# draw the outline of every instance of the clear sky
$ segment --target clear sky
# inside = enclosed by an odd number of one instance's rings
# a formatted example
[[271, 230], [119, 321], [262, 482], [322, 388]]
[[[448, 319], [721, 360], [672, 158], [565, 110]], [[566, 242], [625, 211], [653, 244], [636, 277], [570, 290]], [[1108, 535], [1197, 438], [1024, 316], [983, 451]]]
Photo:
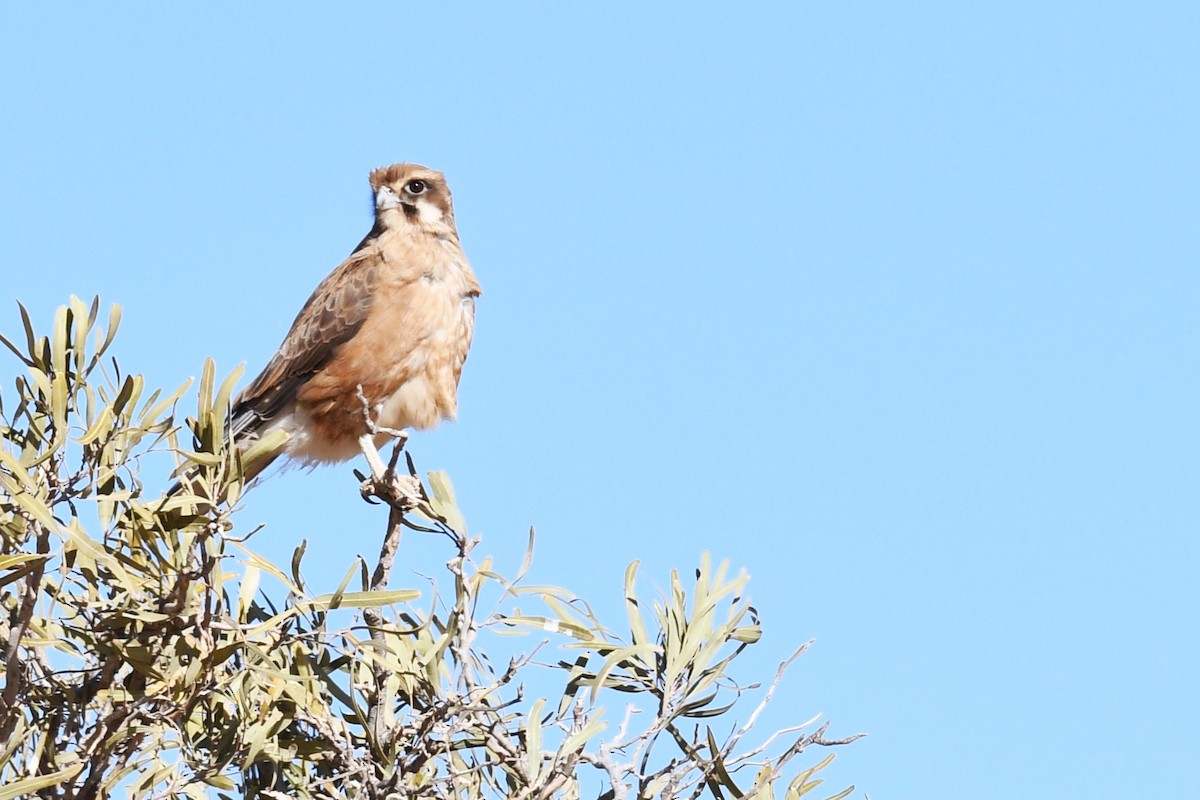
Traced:
[[[13, 333], [17, 298], [45, 325], [71, 293], [123, 304], [126, 319], [116, 352], [124, 367], [173, 387], [214, 356], [221, 370], [262, 367], [311, 290], [370, 227], [369, 169], [398, 160], [418, 161], [445, 171], [454, 190], [460, 232], [483, 286], [475, 343], [460, 390], [460, 422], [413, 438], [418, 465], [450, 472], [470, 524], [505, 568], [516, 568], [530, 524], [539, 530], [535, 580], [566, 585], [617, 615], [625, 564], [639, 558], [648, 582], [664, 584], [672, 567], [691, 569], [704, 549], [745, 568], [767, 633], [749, 667], [761, 679], [805, 639], [817, 643], [793, 668], [771, 722], [778, 726], [824, 712], [837, 734], [867, 731], [871, 737], [843, 750], [827, 777], [883, 798], [1195, 797], [1199, 738], [1200, 489], [1200, 4], [1098, 2], [669, 4], [247, 4], [221, 11], [164, 4], [8, 4], [0, 14], [0, 328]], [[242, 521], [267, 523], [255, 546], [277, 559], [307, 537], [311, 581], [336, 583], [355, 553], [375, 553], [384, 517], [359, 499], [349, 466], [274, 475], [247, 498]], [[414, 543], [412, 569], [426, 569], [445, 554]]]

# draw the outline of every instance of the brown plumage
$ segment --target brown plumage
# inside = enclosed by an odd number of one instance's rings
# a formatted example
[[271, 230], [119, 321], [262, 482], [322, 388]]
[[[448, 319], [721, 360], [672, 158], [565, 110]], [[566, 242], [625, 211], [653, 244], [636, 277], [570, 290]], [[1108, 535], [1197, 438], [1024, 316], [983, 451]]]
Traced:
[[[450, 191], [442, 174], [416, 164], [397, 164], [372, 171], [369, 179], [375, 194], [375, 224], [350, 257], [320, 283], [296, 318], [274, 357], [233, 403], [231, 435], [240, 448], [271, 431], [284, 429], [290, 437], [282, 449], [246, 469], [253, 476], [281, 454], [308, 463], [344, 461], [355, 456], [367, 427], [358, 389], [361, 385], [375, 422], [381, 427], [426, 429], [457, 415], [457, 386], [473, 335], [475, 299], [481, 290], [461, 247], [455, 225]], [[379, 433], [375, 442], [380, 445], [388, 436]]]

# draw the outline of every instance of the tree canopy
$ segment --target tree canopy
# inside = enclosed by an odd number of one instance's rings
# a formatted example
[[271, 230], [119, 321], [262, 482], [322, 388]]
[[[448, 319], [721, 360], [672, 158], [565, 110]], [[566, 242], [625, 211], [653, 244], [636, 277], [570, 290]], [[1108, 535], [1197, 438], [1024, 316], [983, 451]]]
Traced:
[[[351, 561], [337, 586], [313, 586], [305, 578], [303, 541], [287, 564], [276, 565], [251, 549], [257, 529], [244, 524], [242, 455], [227, 448], [223, 435], [236, 373], [218, 382], [212, 362], [204, 364], [193, 414], [181, 421], [179, 409], [191, 386], [149, 391], [140, 375], [125, 373], [110, 353], [121, 315], [117, 306], [101, 322], [100, 305], [72, 298], [41, 337], [22, 306], [23, 335], [0, 340], [25, 367], [0, 404], [0, 797], [101, 798], [120, 791], [132, 798], [696, 798], [798, 798], [817, 788], [833, 753], [815, 761], [800, 758], [807, 749], [848, 743], [857, 737], [829, 738], [815, 719], [767, 735], [758, 730], [761, 715], [798, 649], [762, 685], [739, 686], [730, 667], [761, 635], [760, 619], [745, 595], [746, 577], [703, 554], [693, 574], [673, 572], [655, 600], [643, 601], [636, 562], [624, 574], [624, 619], [602, 622], [589, 603], [562, 587], [527, 584], [534, 535], [515, 576], [501, 575], [468, 532], [446, 474], [419, 476], [411, 458], [396, 446], [387, 472], [361, 476], [363, 496], [387, 511], [377, 562]], [[429, 578], [414, 588], [391, 588], [392, 563], [406, 529], [445, 539], [447, 562], [424, 566]], [[161, 491], [171, 469], [188, 476], [183, 489]]]

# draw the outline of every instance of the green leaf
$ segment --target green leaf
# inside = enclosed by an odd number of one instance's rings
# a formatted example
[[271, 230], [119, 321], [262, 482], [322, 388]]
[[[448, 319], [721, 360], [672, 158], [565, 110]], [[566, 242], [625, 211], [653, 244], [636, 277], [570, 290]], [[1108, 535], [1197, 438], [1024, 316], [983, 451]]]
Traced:
[[256, 440], [239, 455], [244, 469], [248, 469], [250, 465], [255, 464], [265, 456], [280, 451], [290, 439], [290, 434], [281, 429], [274, 429], [264, 436]]
[[0, 569], [9, 569], [16, 565], [46, 560], [49, 556], [44, 554], [24, 553], [17, 553], [19, 554], [0, 555]]
[[108, 432], [112, 426], [114, 418], [111, 407], [105, 406], [99, 413], [92, 424], [76, 441], [82, 445], [88, 445], [100, 438], [101, 435]]
[[303, 596], [303, 591], [278, 568], [272, 563], [259, 555], [248, 550], [239, 543], [234, 544], [247, 555], [244, 563], [248, 566], [254, 566], [270, 574], [276, 578], [296, 596]]
[[[302, 560], [307, 548], [307, 539], [302, 539], [300, 544], [295, 548], [290, 564], [295, 587], [304, 587], [304, 581], [301, 572], [301, 566]], [[295, 589], [293, 593], [300, 594], [301, 589]]]
[[94, 358], [98, 360], [108, 349], [115, 337], [120, 324], [122, 314], [121, 305], [113, 304], [110, 308], [109, 320], [103, 340], [97, 345]]
[[428, 482], [432, 493], [430, 500], [430, 506], [440, 519], [452, 529], [461, 533], [466, 533], [466, 521], [457, 505], [454, 490], [449, 477], [444, 471], [430, 471], [427, 475]]
[[203, 425], [204, 419], [212, 412], [212, 398], [215, 381], [215, 361], [211, 358], [206, 358], [204, 362], [198, 392], [198, 419]]
[[629, 619], [632, 643], [637, 645], [651, 642], [640, 610], [635, 588], [636, 576], [640, 561], [633, 561], [626, 569], [624, 586], [627, 615]]
[[594, 718], [584, 726], [584, 728], [568, 736], [560, 746], [557, 753], [560, 758], [572, 755], [585, 747], [587, 743], [607, 727], [606, 723], [598, 718]]
[[297, 605], [302, 606], [307, 610], [325, 611], [333, 607], [333, 603], [337, 600], [337, 607], [346, 608], [371, 608], [403, 602], [409, 602], [420, 597], [420, 592], [416, 590], [382, 590], [384, 591], [352, 592], [342, 594], [339, 600], [334, 593], [323, 594]]
[[615, 649], [606, 657], [602, 667], [592, 681], [591, 701], [595, 703], [599, 693], [610, 673], [625, 661], [632, 660], [637, 657], [654, 653], [658, 649], [654, 646], [647, 644]]
[[210, 774], [203, 779], [205, 783], [218, 789], [233, 790], [236, 786], [235, 782], [230, 777], [220, 774]]
[[530, 785], [537, 785], [540, 778], [543, 754], [542, 747], [542, 732], [541, 717], [545, 699], [539, 698], [534, 703], [528, 715], [525, 736], [527, 754], [526, 773]]
[[[340, 584], [330, 597], [328, 608], [332, 610], [339, 607], [342, 599], [345, 595], [345, 591], [348, 586], [350, 581], [357, 570], [357, 564], [352, 564], [345, 574]], [[368, 592], [357, 593], [360, 594], [367, 594]]]
[[218, 391], [215, 404], [215, 410], [223, 416], [227, 415], [230, 405], [233, 390], [244, 371], [245, 365], [241, 363], [229, 374], [223, 382]]
[[50, 774], [23, 779], [0, 787], [0, 800], [12, 800], [40, 790], [46, 788], [58, 785], [79, 773], [83, 768], [83, 763], [77, 763]]
[[139, 375], [130, 375], [126, 378], [111, 405], [112, 410], [115, 415], [121, 415], [128, 405], [136, 405], [137, 400], [140, 396], [145, 380]]
[[762, 634], [762, 630], [760, 626], [756, 625], [744, 626], [736, 628], [730, 633], [730, 638], [736, 641], [751, 644], [758, 642], [761, 638]]
[[19, 359], [28, 367], [34, 367], [34, 362], [20, 350], [19, 350], [17, 346], [1, 333], [0, 336], [0, 342], [4, 345]]
[[261, 576], [261, 571], [258, 567], [247, 564], [239, 588], [238, 596], [237, 617], [240, 622], [246, 622]]
[[76, 296], [71, 296], [70, 304], [74, 321], [73, 341], [71, 343], [71, 352], [74, 362], [74, 371], [82, 377], [85, 367], [83, 362], [87, 343], [87, 337], [94, 323], [98, 307], [94, 301], [90, 309]]
[[55, 422], [56, 438], [65, 432], [68, 409], [69, 390], [67, 366], [68, 356], [68, 337], [70, 333], [72, 314], [66, 306], [60, 306], [57, 311], [52, 336], [51, 362], [52, 366], [51, 381], [51, 415]]
[[710, 727], [706, 731], [708, 744], [712, 758], [711, 763], [714, 778], [721, 785], [727, 788], [734, 797], [741, 798], [744, 794], [737, 786], [725, 767], [721, 750]]
[[139, 423], [145, 427], [149, 427], [157, 422], [166, 410], [176, 403], [190, 387], [193, 382], [193, 378], [188, 378], [169, 396], [164, 398], [160, 401], [155, 402], [159, 395], [157, 390], [147, 400], [139, 416]]
[[10, 494], [10, 499], [18, 505], [39, 523], [48, 529], [55, 530], [58, 524], [50, 510], [43, 501], [23, 491]]
[[507, 625], [527, 627], [551, 633], [563, 633], [578, 639], [591, 639], [591, 631], [587, 628], [578, 624], [542, 616], [516, 615], [504, 615], [500, 620]]

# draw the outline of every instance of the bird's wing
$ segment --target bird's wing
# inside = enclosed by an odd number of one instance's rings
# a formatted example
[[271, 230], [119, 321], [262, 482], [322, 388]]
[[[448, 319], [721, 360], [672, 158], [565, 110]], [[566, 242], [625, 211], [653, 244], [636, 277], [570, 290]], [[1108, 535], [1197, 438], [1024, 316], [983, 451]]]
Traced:
[[255, 430], [261, 422], [269, 420], [287, 407], [305, 381], [331, 360], [341, 345], [353, 337], [368, 316], [373, 292], [378, 276], [378, 255], [372, 247], [361, 247], [322, 281], [299, 313], [277, 352], [257, 378], [239, 395], [234, 404], [232, 432], [235, 439], [246, 432]]

